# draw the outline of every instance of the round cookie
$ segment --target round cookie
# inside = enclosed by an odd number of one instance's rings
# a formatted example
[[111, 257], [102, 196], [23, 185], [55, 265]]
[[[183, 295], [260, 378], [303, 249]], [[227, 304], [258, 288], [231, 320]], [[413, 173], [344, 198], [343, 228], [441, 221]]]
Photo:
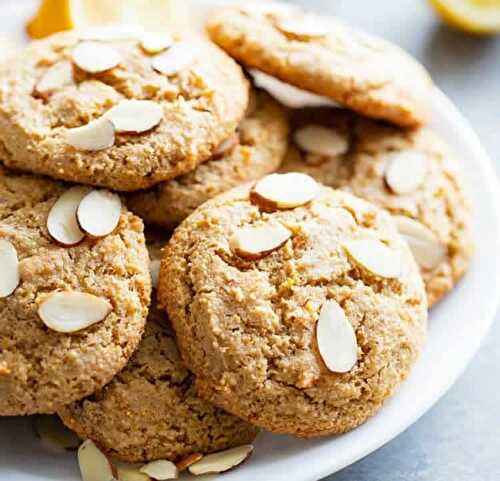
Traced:
[[129, 194], [127, 199], [130, 209], [142, 217], [146, 223], [153, 223], [173, 229], [196, 208], [209, 199], [238, 185], [255, 180], [277, 169], [286, 151], [288, 143], [288, 121], [285, 111], [263, 91], [252, 94], [249, 110], [235, 133], [223, 144], [227, 146], [227, 150], [216, 154], [211, 160], [197, 167], [194, 171], [177, 178], [159, 184], [150, 190]]
[[[89, 398], [71, 404], [60, 410], [59, 414], [67, 426], [74, 430], [83, 439], [91, 439], [109, 455], [127, 462], [144, 462], [160, 459], [179, 461], [194, 453], [205, 454], [252, 442], [257, 434], [257, 429], [196, 396], [194, 392], [193, 377], [181, 362], [173, 332], [167, 317], [153, 302], [149, 316], [144, 337], [128, 365], [109, 384]], [[152, 256], [159, 255], [160, 238], [156, 237], [150, 244]]]
[[[8, 295], [3, 290], [0, 299], [0, 415], [4, 416], [54, 412], [66, 404], [89, 395], [107, 383], [125, 365], [141, 339], [148, 310], [151, 287], [148, 256], [144, 238], [142, 221], [123, 208], [118, 224], [112, 233], [100, 239], [86, 239], [74, 247], [61, 247], [51, 237], [47, 229], [47, 218], [52, 206], [69, 187], [49, 179], [8, 172], [2, 167], [0, 171], [0, 237], [3, 249], [8, 241], [15, 249], [18, 260], [19, 281], [14, 291]], [[54, 311], [49, 315], [48, 301], [68, 296], [68, 290], [72, 296], [83, 296], [86, 307], [90, 297], [95, 303], [107, 306], [106, 315], [98, 318], [99, 322], [74, 332], [55, 331]], [[74, 297], [59, 305], [59, 315], [67, 324], [76, 305]], [[7, 274], [13, 270], [2, 264], [3, 287]]]
[[[295, 135], [296, 140], [298, 132], [311, 125], [321, 125], [330, 129], [330, 139], [337, 143], [337, 149], [330, 147], [332, 155], [321, 155], [296, 146], [290, 148], [282, 167], [283, 171], [297, 171], [307, 173], [326, 185], [347, 190], [358, 196], [383, 208], [393, 214], [401, 234], [407, 239], [421, 269], [427, 292], [429, 305], [433, 305], [451, 290], [468, 268], [473, 250], [470, 208], [464, 190], [461, 167], [446, 144], [429, 129], [405, 131], [359, 117], [344, 111], [327, 109], [309, 109], [294, 113]], [[397, 183], [407, 182], [402, 191]]]
[[430, 108], [431, 80], [424, 68], [409, 55], [398, 47], [383, 40], [353, 29], [335, 18], [320, 16], [289, 5], [273, 2], [261, 5], [221, 7], [210, 17], [207, 28], [212, 39], [232, 56], [245, 65], [262, 71], [292, 85], [330, 98], [341, 105], [370, 117], [384, 119], [399, 125], [413, 127], [426, 122]]
[[[198, 395], [266, 430], [308, 437], [345, 432], [359, 425], [376, 412], [410, 372], [425, 338], [427, 311], [425, 291], [415, 261], [389, 215], [378, 208], [347, 193], [320, 186], [313, 201], [293, 207], [311, 198], [314, 182], [308, 177], [285, 177], [275, 174], [262, 179], [255, 187], [242, 186], [209, 201], [199, 208], [178, 227], [163, 252], [159, 288], [160, 302], [166, 307], [175, 329], [183, 360], [195, 375]], [[332, 310], [339, 315], [339, 332], [325, 337], [319, 326], [319, 317], [326, 316], [322, 324], [327, 330], [337, 325], [327, 312]], [[321, 346], [338, 341], [333, 360]], [[349, 358], [351, 363], [340, 368], [334, 364]], [[381, 252], [384, 264], [377, 263]]]
[[[192, 170], [201, 162], [209, 158], [213, 149], [233, 132], [243, 116], [248, 102], [248, 84], [240, 67], [222, 51], [210, 42], [201, 38], [192, 38], [176, 42], [168, 49], [157, 54], [148, 54], [137, 38], [124, 38], [106, 41], [87, 40], [75, 33], [58, 33], [44, 40], [33, 42], [19, 56], [20, 61], [12, 62], [0, 81], [0, 141], [6, 154], [3, 160], [7, 166], [80, 183], [103, 186], [122, 191], [142, 189]], [[87, 125], [84, 132], [72, 130]]]

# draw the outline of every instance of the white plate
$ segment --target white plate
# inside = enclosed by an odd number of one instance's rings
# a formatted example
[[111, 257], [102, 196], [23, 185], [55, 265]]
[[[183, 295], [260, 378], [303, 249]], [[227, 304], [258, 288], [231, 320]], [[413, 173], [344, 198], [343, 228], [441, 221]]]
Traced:
[[[463, 161], [468, 185], [474, 208], [475, 236], [481, 243], [468, 274], [452, 293], [432, 311], [427, 345], [411, 377], [377, 415], [355, 431], [342, 436], [306, 441], [284, 436], [265, 434], [259, 436], [252, 459], [240, 468], [223, 475], [224, 481], [282, 480], [286, 476], [287, 481], [311, 481], [319, 479], [355, 462], [383, 445], [407, 428], [421, 416], [448, 390], [465, 368], [479, 347], [493, 320], [500, 294], [500, 258], [497, 247], [500, 243], [499, 196], [496, 175], [491, 163], [473, 130], [444, 94], [436, 89], [433, 99], [433, 127], [448, 142]], [[53, 454], [43, 449], [32, 433], [30, 418], [0, 419], [0, 481], [79, 481], [75, 454]], [[18, 29], [25, 14], [22, 7], [9, 12], [10, 29]], [[4, 18], [5, 10], [0, 12], [0, 18]]]

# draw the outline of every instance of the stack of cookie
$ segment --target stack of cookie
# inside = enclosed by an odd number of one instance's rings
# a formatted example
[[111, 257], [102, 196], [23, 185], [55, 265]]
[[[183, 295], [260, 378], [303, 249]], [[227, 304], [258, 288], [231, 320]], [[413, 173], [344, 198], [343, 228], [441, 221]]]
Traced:
[[[379, 410], [410, 372], [424, 343], [428, 308], [448, 293], [467, 268], [472, 251], [468, 209], [457, 163], [441, 140], [426, 126], [433, 87], [425, 70], [397, 47], [354, 30], [335, 19], [321, 17], [282, 3], [222, 7], [210, 17], [206, 36], [184, 38], [111, 28], [58, 34], [32, 44], [0, 68], [0, 415], [57, 414], [80, 440], [47, 418], [37, 418], [37, 432], [43, 440], [56, 440], [67, 448], [77, 447], [83, 480], [171, 479], [186, 468], [195, 474], [226, 471], [248, 458], [258, 429], [307, 437], [343, 433], [358, 426]], [[243, 67], [275, 87], [278, 80], [305, 90], [304, 97], [322, 106], [290, 109], [256, 86]]]

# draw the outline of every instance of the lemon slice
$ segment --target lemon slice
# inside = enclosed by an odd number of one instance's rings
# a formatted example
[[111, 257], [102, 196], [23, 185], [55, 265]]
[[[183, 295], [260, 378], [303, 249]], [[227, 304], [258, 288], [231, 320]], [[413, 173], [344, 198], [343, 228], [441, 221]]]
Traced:
[[431, 4], [446, 23], [461, 30], [472, 33], [479, 34], [492, 34], [500, 32], [500, 0], [429, 0]]
[[74, 29], [82, 30], [113, 25], [124, 25], [138, 27], [145, 30], [155, 32], [168, 32], [173, 33], [185, 31], [191, 28], [188, 12], [189, 10], [188, 1], [183, 0], [56, 0], [42, 0], [37, 12], [27, 25], [27, 32], [33, 38], [42, 38], [59, 31]]

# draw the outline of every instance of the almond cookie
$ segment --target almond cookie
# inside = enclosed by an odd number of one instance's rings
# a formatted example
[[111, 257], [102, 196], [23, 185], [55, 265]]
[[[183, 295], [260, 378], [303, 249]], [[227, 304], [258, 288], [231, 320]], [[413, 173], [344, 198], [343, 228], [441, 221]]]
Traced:
[[173, 229], [198, 206], [209, 199], [234, 187], [259, 178], [276, 170], [279, 166], [288, 146], [288, 121], [285, 111], [263, 91], [253, 94], [248, 113], [234, 134], [225, 140], [213, 154], [212, 159], [196, 168], [193, 172], [160, 184], [147, 191], [132, 193], [127, 198], [130, 209], [142, 217], [146, 223], [153, 223]]
[[[89, 395], [107, 383], [125, 365], [141, 339], [147, 314], [151, 288], [148, 257], [141, 220], [120, 206], [118, 197], [104, 191], [95, 191], [90, 188], [72, 187], [44, 178], [8, 172], [1, 167], [0, 176], [0, 415], [21, 415], [39, 413], [52, 413], [66, 404]], [[90, 231], [102, 237], [97, 238], [81, 231], [76, 219], [76, 212]]]
[[424, 287], [414, 259], [389, 215], [380, 209], [347, 193], [321, 186], [305, 174], [273, 174], [260, 180], [253, 186], [240, 187], [209, 201], [199, 208], [178, 227], [163, 252], [159, 286], [160, 302], [166, 307], [176, 332], [183, 360], [195, 375], [198, 395], [266, 430], [310, 437], [350, 431], [375, 413], [408, 375], [422, 345], [426, 332], [427, 305]]
[[398, 47], [385, 41], [354, 29], [335, 18], [321, 16], [301, 10], [294, 6], [271, 2], [260, 5], [223, 7], [217, 10], [208, 21], [208, 30], [211, 38], [232, 56], [247, 66], [255, 68], [300, 88], [328, 97], [345, 107], [371, 117], [388, 120], [399, 125], [412, 127], [425, 123], [428, 117], [432, 82], [425, 69], [409, 55]]
[[5, 152], [4, 163], [8, 166], [79, 183], [103, 186], [122, 191], [138, 190], [193, 170], [199, 163], [209, 158], [213, 150], [234, 131], [244, 114], [248, 101], [248, 84], [240, 67], [216, 46], [201, 38], [177, 40], [166, 38], [164, 43], [150, 43], [147, 39], [115, 37], [111, 35], [88, 35], [73, 33], [60, 33], [29, 45], [19, 56], [20, 61], [12, 62], [0, 80], [0, 141]]
[[421, 269], [427, 292], [429, 305], [435, 304], [450, 290], [468, 269], [473, 249], [470, 208], [464, 190], [461, 166], [450, 152], [449, 148], [438, 136], [428, 129], [405, 131], [365, 119], [344, 111], [323, 109], [309, 109], [295, 112], [294, 117], [295, 128], [293, 136], [296, 145], [290, 149], [283, 165], [283, 171], [299, 171], [310, 175], [326, 185], [344, 189], [387, 210], [393, 215], [400, 232], [407, 241]]
[[[92, 439], [103, 450], [111, 456], [127, 462], [145, 462], [158, 459], [179, 461], [194, 453], [204, 454], [252, 442], [258, 432], [254, 427], [197, 397], [194, 392], [193, 377], [181, 362], [173, 332], [167, 317], [154, 303], [150, 310], [144, 338], [125, 369], [118, 374], [109, 384], [89, 398], [71, 404], [59, 411], [62, 420], [83, 439]], [[153, 263], [158, 257], [161, 237], [155, 236], [150, 244]]]

